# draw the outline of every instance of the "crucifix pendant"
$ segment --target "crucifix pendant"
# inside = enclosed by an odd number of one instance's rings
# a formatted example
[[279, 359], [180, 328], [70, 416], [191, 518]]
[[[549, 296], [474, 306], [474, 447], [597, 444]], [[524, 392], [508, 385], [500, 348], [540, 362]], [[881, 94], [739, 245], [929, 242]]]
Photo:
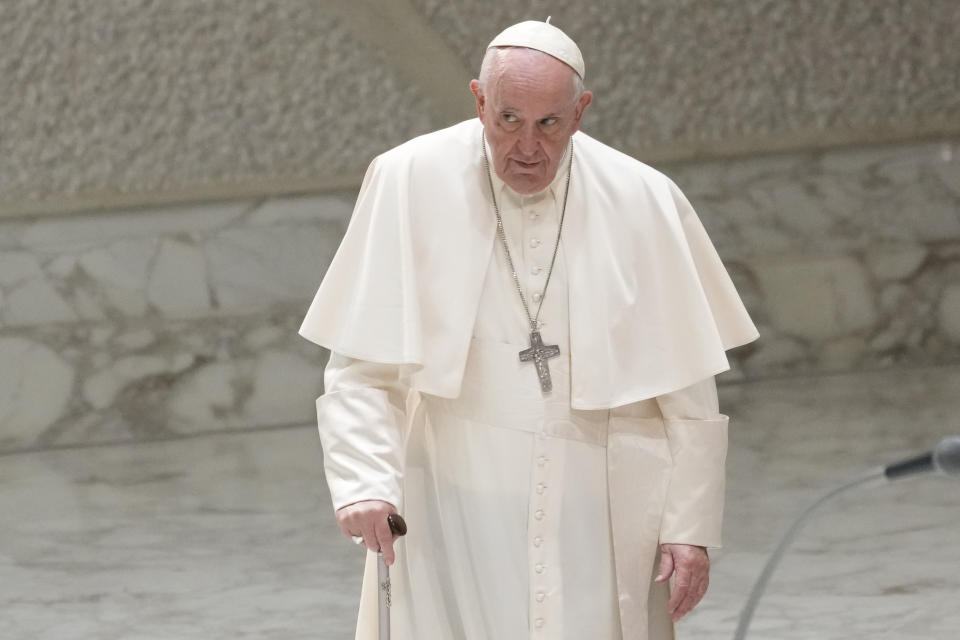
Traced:
[[530, 347], [519, 352], [519, 357], [522, 362], [526, 362], [532, 360], [534, 363], [542, 391], [546, 392], [552, 390], [552, 382], [547, 360], [551, 357], [557, 356], [561, 353], [558, 345], [544, 345], [539, 331], [532, 331], [530, 335], [531, 347]]

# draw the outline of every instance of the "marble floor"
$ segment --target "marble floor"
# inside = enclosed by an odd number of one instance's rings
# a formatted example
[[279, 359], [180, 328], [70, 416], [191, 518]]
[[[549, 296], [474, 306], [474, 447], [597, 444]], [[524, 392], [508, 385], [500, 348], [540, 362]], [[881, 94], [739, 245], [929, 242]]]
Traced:
[[[0, 457], [0, 639], [111, 640], [256, 638], [345, 640], [351, 638], [364, 553], [341, 535], [333, 519], [323, 478], [320, 445], [312, 426], [209, 435], [170, 441], [19, 453]], [[943, 435], [960, 432], [960, 366], [775, 380], [721, 386], [722, 409], [732, 417], [725, 547], [713, 553], [713, 584], [701, 606], [678, 625], [678, 638], [730, 639], [749, 586], [792, 517], [823, 492], [874, 467], [931, 448]], [[826, 640], [844, 638], [953, 639], [960, 626], [960, 478], [925, 476], [847, 494], [825, 508], [800, 535], [759, 606], [750, 638]]]

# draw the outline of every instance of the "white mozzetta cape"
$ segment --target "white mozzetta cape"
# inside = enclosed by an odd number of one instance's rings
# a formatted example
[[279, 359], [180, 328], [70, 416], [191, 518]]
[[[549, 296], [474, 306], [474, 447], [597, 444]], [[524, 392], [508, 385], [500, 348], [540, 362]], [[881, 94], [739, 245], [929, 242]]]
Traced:
[[[579, 409], [612, 408], [679, 389], [730, 368], [724, 351], [756, 339], [759, 335], [693, 208], [676, 185], [662, 173], [578, 131], [573, 137], [574, 158], [563, 240], [569, 271], [569, 312], [572, 408]], [[496, 239], [496, 224], [482, 158], [482, 124], [474, 119], [413, 139], [376, 157], [366, 173], [349, 227], [300, 328], [299, 334], [338, 353], [372, 362], [413, 365], [412, 389], [447, 398], [458, 397], [482, 284]]]

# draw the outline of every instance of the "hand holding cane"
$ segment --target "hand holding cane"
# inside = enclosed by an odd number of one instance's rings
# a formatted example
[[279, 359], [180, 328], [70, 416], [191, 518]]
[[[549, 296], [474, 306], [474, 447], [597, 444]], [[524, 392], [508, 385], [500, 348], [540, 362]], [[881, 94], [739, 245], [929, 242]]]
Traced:
[[[382, 550], [378, 550], [377, 554], [378, 564], [378, 612], [379, 640], [390, 640], [390, 633], [391, 582], [390, 584], [389, 568], [384, 560]], [[388, 514], [387, 523], [392, 534], [400, 536], [407, 534], [407, 526], [403, 518], [398, 514]], [[353, 536], [354, 543], [363, 544], [362, 536]]]

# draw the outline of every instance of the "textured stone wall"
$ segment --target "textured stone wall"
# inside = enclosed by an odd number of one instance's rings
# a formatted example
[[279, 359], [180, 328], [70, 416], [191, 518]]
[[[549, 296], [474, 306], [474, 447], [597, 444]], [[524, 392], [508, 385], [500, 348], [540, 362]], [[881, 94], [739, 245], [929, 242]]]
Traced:
[[960, 48], [954, 44], [960, 25], [960, 4], [952, 0], [873, 0], [858, 2], [827, 0], [615, 0], [586, 3], [575, 0], [526, 0], [490, 3], [453, 3], [440, 0], [413, 0], [472, 68], [478, 64], [490, 34], [520, 18], [551, 20], [577, 39], [587, 62], [587, 83], [599, 96], [584, 125], [589, 132], [642, 158], [691, 158], [703, 153], [723, 153], [875, 141], [897, 135], [960, 129]]
[[960, 131], [960, 48], [954, 45], [960, 25], [960, 3], [950, 0], [873, 0], [865, 2], [758, 0], [621, 0], [594, 2], [529, 0], [456, 3], [427, 0], [320, 2], [313, 0], [164, 0], [9, 0], [0, 9], [0, 214], [69, 210], [173, 200], [187, 201], [354, 186], [371, 156], [411, 136], [471, 115], [465, 85], [491, 36], [511, 22], [548, 15], [580, 42], [588, 62], [588, 81], [598, 96], [588, 115], [585, 130], [644, 159], [657, 160], [914, 137]]
[[371, 157], [386, 147], [435, 126], [437, 119], [427, 98], [368, 48], [360, 47], [337, 13], [313, 0], [234, 1], [152, 0], [18, 0], [0, 3], [0, 145], [0, 198], [6, 202], [99, 194], [108, 200], [114, 193], [177, 193], [219, 185], [248, 191], [248, 182], [280, 185], [325, 184], [324, 179], [355, 183]]

